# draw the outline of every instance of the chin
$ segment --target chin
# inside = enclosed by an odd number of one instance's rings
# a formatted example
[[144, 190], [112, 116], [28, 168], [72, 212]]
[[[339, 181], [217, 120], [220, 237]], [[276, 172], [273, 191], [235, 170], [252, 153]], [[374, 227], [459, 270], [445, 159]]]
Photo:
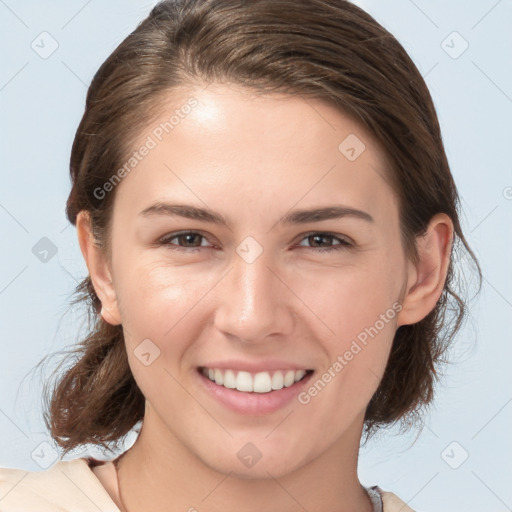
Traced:
[[208, 461], [202, 461], [215, 471], [224, 474], [229, 474], [231, 477], [243, 480], [262, 480], [267, 479], [280, 478], [292, 472], [300, 467], [299, 463], [295, 466], [291, 467], [289, 461], [281, 460], [263, 461], [263, 457], [251, 467], [246, 467], [237, 459], [235, 463], [231, 457], [229, 460], [222, 461], [216, 460], [208, 464]]
[[218, 444], [216, 454], [210, 451], [206, 453], [198, 452], [196, 447], [196, 454], [202, 463], [214, 471], [223, 474], [229, 474], [233, 477], [245, 480], [257, 480], [282, 477], [299, 469], [307, 463], [303, 450], [293, 446], [285, 446], [281, 443], [259, 440], [253, 443], [249, 441], [236, 441], [232, 439], [225, 445]]

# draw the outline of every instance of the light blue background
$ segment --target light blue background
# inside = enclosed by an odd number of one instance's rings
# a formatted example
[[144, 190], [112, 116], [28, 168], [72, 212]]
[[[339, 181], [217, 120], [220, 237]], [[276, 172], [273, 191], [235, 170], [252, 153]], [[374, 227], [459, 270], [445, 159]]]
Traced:
[[[391, 433], [377, 437], [361, 452], [360, 473], [363, 483], [394, 491], [417, 511], [504, 511], [512, 508], [512, 443], [511, 326], [512, 308], [511, 245], [512, 202], [512, 1], [362, 0], [356, 1], [399, 39], [422, 72], [431, 91], [438, 112], [449, 161], [462, 198], [464, 230], [484, 269], [483, 290], [478, 300], [471, 303], [470, 318], [451, 349], [453, 363], [439, 388], [435, 405], [425, 419], [426, 426], [414, 445], [414, 432], [402, 437]], [[74, 0], [48, 2], [0, 0], [0, 39], [3, 57], [0, 72], [1, 163], [0, 214], [1, 238], [0, 267], [1, 354], [0, 363], [0, 465], [40, 470], [31, 453], [52, 457], [47, 437], [41, 417], [41, 376], [31, 371], [43, 356], [76, 341], [84, 322], [78, 311], [65, 313], [72, 290], [86, 270], [76, 239], [76, 230], [65, 220], [64, 207], [69, 190], [68, 163], [73, 136], [83, 111], [87, 86], [99, 65], [148, 12], [155, 2], [111, 0], [107, 2]], [[30, 47], [44, 30], [59, 43], [56, 51], [45, 60]], [[31, 248], [44, 236], [57, 245], [58, 253], [45, 264], [35, 257]], [[470, 46], [456, 59], [445, 51], [458, 52], [464, 43], [454, 35], [442, 43], [455, 30]], [[456, 470], [449, 466], [460, 462], [466, 453], [470, 456]]]

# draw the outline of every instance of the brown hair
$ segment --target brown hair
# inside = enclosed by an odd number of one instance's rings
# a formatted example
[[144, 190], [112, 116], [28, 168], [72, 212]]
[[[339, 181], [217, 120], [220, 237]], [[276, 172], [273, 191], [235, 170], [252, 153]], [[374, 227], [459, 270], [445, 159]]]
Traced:
[[[360, 123], [381, 143], [391, 164], [393, 185], [398, 198], [403, 245], [412, 261], [417, 261], [415, 237], [424, 233], [431, 217], [440, 211], [449, 215], [454, 225], [454, 243], [444, 291], [435, 308], [420, 322], [398, 328], [384, 376], [365, 413], [365, 432], [368, 437], [379, 428], [399, 421], [408, 426], [430, 402], [446, 348], [461, 325], [466, 305], [454, 290], [454, 251], [464, 249], [476, 266], [481, 281], [480, 266], [463, 235], [458, 217], [459, 197], [448, 164], [432, 99], [422, 76], [400, 43], [366, 12], [345, 0], [167, 0], [160, 2], [99, 68], [88, 90], [85, 111], [73, 142], [70, 165], [72, 188], [67, 202], [66, 217], [75, 225], [78, 212], [87, 210], [97, 244], [110, 256], [109, 231], [116, 188], [100, 200], [94, 192], [104, 185], [125, 160], [136, 137], [152, 120], [163, 100], [171, 91], [200, 83], [224, 82], [241, 85], [261, 94], [279, 92], [309, 98], [323, 99]], [[76, 303], [85, 302], [94, 321], [90, 333], [72, 353], [72, 359], [62, 378], [47, 393], [46, 422], [55, 440], [66, 450], [86, 443], [116, 443], [144, 417], [144, 398], [130, 373], [121, 326], [111, 326], [98, 315], [101, 305], [88, 275], [76, 289]]]

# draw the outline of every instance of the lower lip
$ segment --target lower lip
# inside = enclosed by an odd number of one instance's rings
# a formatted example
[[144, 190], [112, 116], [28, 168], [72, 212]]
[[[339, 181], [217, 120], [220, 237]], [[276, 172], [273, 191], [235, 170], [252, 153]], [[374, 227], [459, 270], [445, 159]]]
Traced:
[[249, 415], [262, 415], [271, 413], [280, 409], [293, 400], [306, 386], [314, 372], [308, 374], [301, 380], [288, 387], [264, 393], [248, 392], [242, 392], [235, 389], [229, 389], [215, 383], [205, 376], [200, 371], [196, 371], [205, 390], [227, 408], [238, 413]]

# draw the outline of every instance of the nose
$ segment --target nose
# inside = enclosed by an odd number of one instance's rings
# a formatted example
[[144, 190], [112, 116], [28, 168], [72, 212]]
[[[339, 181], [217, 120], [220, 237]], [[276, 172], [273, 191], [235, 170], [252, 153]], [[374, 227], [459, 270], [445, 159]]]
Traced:
[[238, 341], [254, 343], [268, 342], [271, 335], [278, 336], [286, 336], [291, 332], [293, 325], [293, 293], [290, 289], [289, 279], [275, 268], [270, 258], [264, 252], [252, 262], [247, 261], [237, 253], [234, 253], [230, 269], [217, 287], [217, 302], [215, 312], [215, 322], [216, 328], [227, 336]]

